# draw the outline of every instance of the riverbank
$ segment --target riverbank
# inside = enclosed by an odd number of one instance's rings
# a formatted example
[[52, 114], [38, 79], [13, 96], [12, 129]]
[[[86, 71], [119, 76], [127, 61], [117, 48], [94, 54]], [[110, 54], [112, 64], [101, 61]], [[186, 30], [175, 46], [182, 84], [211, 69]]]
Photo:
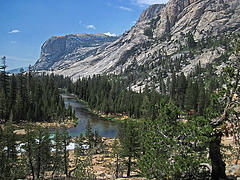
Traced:
[[[44, 128], [66, 128], [64, 127], [69, 128], [71, 128], [76, 126], [77, 125], [75, 120], [71, 120], [69, 119], [63, 122], [50, 122], [52, 123], [46, 122], [36, 122], [31, 124], [35, 127], [40, 126]], [[14, 133], [17, 135], [24, 135], [25, 133], [24, 125], [20, 124], [22, 125], [17, 124], [13, 124], [13, 126], [14, 126], [16, 130], [14, 130]], [[1, 125], [1, 128], [4, 128], [4, 125]]]
[[115, 114], [102, 114], [99, 110], [98, 112], [93, 110], [93, 112], [91, 109], [91, 113], [92, 112], [100, 117], [105, 118], [103, 119], [109, 120], [115, 122], [125, 122], [123, 121], [130, 118], [126, 115], [124, 115], [120, 113], [113, 115]]
[[77, 102], [78, 101], [80, 103], [84, 104], [89, 112], [90, 112], [100, 117], [105, 119], [106, 120], [114, 122], [125, 122], [123, 121], [129, 118], [127, 115], [125, 115], [120, 113], [114, 114], [105, 114], [100, 111], [97, 111], [93, 109], [91, 109], [88, 103], [89, 102], [83, 101], [85, 100], [80, 99], [75, 95], [74, 94], [70, 94], [70, 96], [73, 96]]
[[78, 121], [74, 119], [70, 120], [72, 119], [68, 119], [62, 122], [50, 122], [52, 123], [44, 122], [36, 122], [35, 125], [38, 126], [52, 128], [65, 128], [63, 127], [70, 128], [75, 127], [78, 123]]

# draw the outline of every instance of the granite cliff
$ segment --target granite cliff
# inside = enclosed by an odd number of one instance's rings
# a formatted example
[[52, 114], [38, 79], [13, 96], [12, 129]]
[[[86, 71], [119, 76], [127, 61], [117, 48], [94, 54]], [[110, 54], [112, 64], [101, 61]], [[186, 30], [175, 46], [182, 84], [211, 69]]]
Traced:
[[82, 34], [73, 34], [57, 36], [53, 36], [44, 43], [41, 48], [41, 54], [39, 59], [34, 66], [34, 69], [41, 70], [55, 69], [60, 69], [65, 68], [74, 63], [82, 60], [89, 56], [90, 56], [105, 48], [109, 43], [117, 39], [117, 37], [112, 37], [105, 35], [92, 34], [88, 33]]
[[[141, 67], [151, 66], [151, 70], [147, 70], [150, 77], [156, 75], [156, 71], [162, 71], [164, 78], [171, 76], [172, 71], [179, 73], [183, 72], [187, 74], [194, 70], [195, 66], [200, 63], [203, 67], [210, 63], [218, 62], [216, 68], [223, 66], [228, 60], [230, 56], [227, 52], [231, 41], [236, 34], [240, 32], [240, 4], [239, 0], [170, 0], [166, 5], [160, 4], [152, 5], [141, 14], [139, 19], [135, 25], [123, 34], [116, 40], [107, 45], [101, 46], [100, 50], [93, 50], [90, 56], [84, 56], [80, 62], [74, 55], [74, 51], [64, 56], [61, 61], [55, 61], [51, 63], [45, 67], [56, 67], [54, 73], [61, 74], [72, 77], [75, 80], [80, 77], [96, 74], [111, 73], [119, 74], [127, 70], [130, 72], [137, 70]], [[47, 50], [51, 53], [51, 47], [42, 49], [41, 58], [35, 65], [36, 69], [41, 69], [36, 65], [41, 61], [42, 57], [48, 57], [43, 49]], [[59, 50], [53, 52], [53, 57], [63, 53], [61, 45], [56, 44]], [[62, 69], [64, 63], [70, 61], [71, 57], [76, 58], [69, 65]], [[48, 41], [42, 46], [47, 47]], [[76, 45], [78, 41], [73, 41]], [[165, 68], [169, 66], [173, 66], [170, 68]], [[52, 62], [50, 58], [48, 62]]]

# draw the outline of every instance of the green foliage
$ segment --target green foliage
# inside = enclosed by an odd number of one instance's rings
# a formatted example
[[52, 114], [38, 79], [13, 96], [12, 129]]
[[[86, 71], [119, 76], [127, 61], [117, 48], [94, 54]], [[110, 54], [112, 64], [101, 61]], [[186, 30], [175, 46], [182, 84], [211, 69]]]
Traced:
[[[69, 92], [74, 93], [81, 99], [87, 102], [92, 109], [106, 114], [127, 115], [138, 120], [127, 119], [120, 128], [119, 142], [115, 140], [113, 147], [113, 155], [118, 158], [122, 156], [127, 167], [127, 173], [129, 177], [136, 160], [143, 175], [150, 179], [205, 179], [199, 172], [200, 163], [210, 161], [206, 159], [208, 151], [214, 168], [219, 166], [216, 162], [222, 163], [220, 152], [221, 131], [219, 127], [227, 120], [235, 126], [239, 127], [239, 112], [235, 110], [239, 102], [235, 97], [239, 96], [239, 40], [236, 38], [236, 52], [237, 60], [232, 62], [231, 66], [227, 66], [222, 75], [216, 75], [214, 65], [210, 64], [204, 69], [199, 62], [194, 71], [186, 77], [183, 73], [178, 74], [183, 64], [187, 64], [186, 60], [197, 53], [193, 48], [218, 47], [217, 39], [207, 37], [198, 43], [194, 41], [193, 36], [190, 32], [187, 36], [190, 53], [174, 59], [161, 55], [162, 51], [149, 55], [157, 60], [148, 64], [139, 66], [136, 59], [120, 76], [110, 75], [97, 76], [79, 79], [76, 83], [72, 83], [70, 79], [59, 76], [48, 75], [34, 76], [31, 72], [25, 73], [21, 72], [15, 75], [8, 76], [5, 72], [1, 72], [0, 91], [0, 114], [1, 122], [40, 121], [50, 121], [75, 116], [71, 106], [65, 109], [64, 103], [59, 94], [58, 87], [65, 88]], [[66, 129], [61, 132], [55, 130], [54, 144], [51, 144], [48, 130], [27, 124], [25, 129], [26, 133], [22, 149], [26, 150], [21, 159], [17, 158], [16, 141], [12, 126], [8, 124], [5, 129], [0, 131], [0, 163], [1, 179], [25, 178], [30, 176], [34, 179], [43, 178], [47, 170], [52, 170], [52, 177], [60, 173], [64, 173], [67, 177], [70, 173], [68, 168], [69, 162], [69, 154], [66, 148], [70, 141], [70, 137]], [[92, 149], [102, 143], [101, 137], [96, 130], [94, 134], [89, 120], [84, 133]], [[88, 164], [76, 158], [74, 177], [95, 178], [87, 169]], [[144, 91], [136, 92], [132, 91], [130, 87], [138, 81], [146, 85]], [[81, 148], [83, 137], [75, 141], [79, 145], [75, 150], [76, 157], [84, 154]], [[184, 120], [179, 118], [180, 113], [184, 114], [193, 108], [195, 114]], [[216, 62], [220, 63], [229, 56], [230, 47]], [[235, 128], [236, 140], [239, 139], [239, 128]], [[117, 159], [116, 175], [121, 171]], [[155, 89], [155, 83], [159, 85], [159, 94]], [[147, 33], [152, 39], [152, 29]], [[218, 39], [224, 43], [225, 36]], [[149, 80], [149, 72], [154, 74]], [[55, 151], [51, 152], [52, 145]], [[171, 73], [171, 79], [167, 74]]]
[[41, 177], [44, 177], [45, 173], [45, 172], [50, 170], [51, 150], [52, 144], [50, 140], [50, 135], [48, 129], [46, 129], [42, 127], [37, 127], [36, 130], [36, 138], [37, 142], [36, 147], [36, 158], [35, 156], [36, 162], [36, 174], [37, 179]]
[[84, 156], [84, 150], [82, 148], [83, 143], [84, 145], [83, 140], [83, 134], [81, 133], [79, 137], [76, 138], [75, 143], [74, 153], [76, 160], [76, 165], [78, 162], [78, 157], [82, 156], [83, 154]]
[[[4, 122], [11, 120], [12, 122], [17, 123], [24, 121], [30, 122], [45, 121], [49, 122], [54, 121], [58, 119], [65, 119], [65, 116], [70, 116], [70, 118], [75, 118], [75, 114], [71, 110], [70, 106], [66, 114], [64, 102], [59, 93], [58, 87], [53, 74], [49, 75], [34, 76], [29, 68], [28, 74], [22, 71], [18, 74], [14, 74], [10, 76], [1, 72], [1, 73], [5, 80], [0, 82], [0, 99], [2, 100], [0, 104], [0, 109], [1, 121]], [[6, 92], [5, 89], [9, 89]]]
[[[87, 79], [84, 78], [80, 79], [74, 84], [75, 90], [73, 93], [77, 95], [81, 99], [88, 102], [89, 107], [94, 110], [100, 112], [104, 114], [111, 114], [115, 115], [119, 114], [126, 115], [133, 118], [139, 118], [143, 117], [143, 114], [145, 110], [152, 112], [152, 116], [155, 116], [156, 110], [155, 106], [162, 97], [160, 94], [155, 91], [151, 91], [147, 88], [145, 88], [144, 93], [138, 93], [133, 91], [128, 87], [128, 83], [124, 81], [120, 78], [108, 76], [103, 76], [97, 75]], [[146, 97], [149, 98], [151, 103], [150, 106], [144, 106], [148, 109], [142, 109], [144, 96], [148, 96]]]
[[59, 129], [56, 129], [54, 137], [54, 145], [53, 147], [55, 151], [54, 152], [52, 158], [53, 158], [52, 173], [52, 177], [56, 174], [63, 172], [64, 172], [67, 177], [68, 177], [69, 156], [69, 151], [68, 153], [67, 146], [69, 145], [71, 137], [68, 133], [67, 129], [65, 127], [60, 133]]
[[90, 120], [88, 120], [86, 125], [85, 136], [88, 141], [88, 145], [89, 143], [90, 147], [93, 147], [94, 141], [94, 134], [92, 130], [92, 127], [90, 123]]
[[90, 171], [88, 167], [88, 164], [86, 162], [82, 161], [78, 161], [77, 166], [76, 164], [76, 169], [73, 174], [73, 178], [74, 177], [80, 180], [84, 180], [88, 179], [95, 180], [96, 178], [95, 174]]
[[53, 170], [52, 174], [52, 178], [54, 175], [55, 174], [57, 174], [63, 171], [64, 167], [63, 169], [63, 159], [62, 161], [63, 154], [63, 150], [61, 138], [61, 135], [58, 128], [55, 130], [54, 139], [53, 139], [55, 143], [53, 146], [53, 147], [55, 150], [55, 152], [54, 152], [52, 157], [53, 159], [52, 172]]
[[116, 167], [115, 169], [114, 167], [115, 171], [114, 173], [116, 178], [118, 178], [120, 174], [120, 172], [121, 174], [123, 170], [121, 165], [120, 163], [121, 147], [119, 140], [115, 138], [114, 141], [113, 145], [112, 146], [112, 154], [113, 158], [116, 158]]
[[[143, 136], [145, 144], [145, 154], [141, 157], [139, 165], [140, 169], [145, 176], [150, 179], [156, 178], [157, 179], [165, 179], [170, 177], [172, 179], [197, 179], [198, 175], [198, 170], [200, 162], [205, 162], [206, 152], [199, 149], [206, 149], [206, 138], [205, 134], [210, 132], [206, 123], [205, 119], [190, 119], [185, 123], [178, 119], [179, 111], [177, 107], [170, 102], [166, 104], [163, 100], [159, 107], [159, 116], [154, 120], [145, 120], [146, 129], [144, 132]], [[197, 129], [201, 126], [201, 130]]]
[[3, 179], [14, 179], [20, 177], [24, 172], [19, 171], [21, 168], [21, 171], [23, 167], [21, 164], [20, 160], [18, 160], [16, 146], [17, 148], [16, 140], [16, 136], [13, 131], [14, 131], [12, 124], [8, 123], [7, 123], [4, 129], [0, 128], [0, 173], [0, 178]]
[[67, 150], [67, 146], [69, 145], [71, 137], [68, 133], [67, 128], [65, 127], [62, 133], [61, 138], [62, 146], [63, 154], [63, 158], [64, 172], [67, 177], [68, 177], [68, 173], [69, 161], [69, 151]]
[[153, 39], [153, 30], [150, 28], [146, 28], [144, 31], [144, 36], [145, 34], [148, 38]]
[[191, 48], [195, 48], [196, 47], [196, 43], [194, 39], [193, 34], [189, 31], [187, 35], [187, 39], [188, 47]]
[[127, 175], [129, 178], [131, 171], [133, 158], [135, 158], [139, 157], [140, 153], [140, 139], [139, 128], [138, 123], [137, 123], [130, 119], [126, 120], [125, 121], [121, 128], [120, 126], [119, 134], [119, 138], [121, 145], [122, 150], [123, 150], [121, 154], [125, 157], [129, 158], [125, 162], [127, 166]]
[[26, 158], [26, 164], [29, 170], [27, 173], [33, 177], [33, 179], [35, 178], [39, 179], [40, 177], [44, 177], [45, 173], [45, 172], [50, 170], [51, 156], [51, 150], [52, 144], [50, 140], [50, 135], [48, 129], [38, 126], [34, 131], [34, 128], [32, 124], [27, 124], [25, 128], [26, 134], [23, 142], [24, 144], [22, 148], [24, 149], [25, 153], [22, 153], [22, 157]]

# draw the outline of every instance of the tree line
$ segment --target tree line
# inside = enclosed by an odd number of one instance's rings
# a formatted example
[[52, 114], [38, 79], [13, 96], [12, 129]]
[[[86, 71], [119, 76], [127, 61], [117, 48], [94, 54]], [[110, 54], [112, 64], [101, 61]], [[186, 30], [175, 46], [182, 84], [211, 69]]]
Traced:
[[45, 74], [39, 75], [34, 75], [29, 67], [29, 69], [26, 73], [22, 70], [17, 74], [8, 75], [5, 71], [1, 71], [0, 90], [0, 119], [2, 123], [10, 121], [12, 122], [19, 123], [23, 121], [30, 122], [42, 122], [44, 121], [49, 122], [57, 120], [58, 121], [64, 120], [66, 117], [70, 116], [71, 118], [74, 117], [74, 113], [72, 113], [72, 108], [70, 107], [66, 110], [64, 102], [59, 92], [58, 85], [55, 81], [54, 75], [49, 75]]
[[[92, 77], [88, 77], [79, 79], [73, 84], [70, 80], [66, 85], [67, 92], [74, 93], [80, 99], [86, 101], [91, 109], [104, 114], [114, 114], [112, 115], [124, 114], [136, 119], [143, 118], [146, 111], [149, 112], [149, 116], [155, 117], [157, 112], [157, 107], [162, 99], [168, 100], [171, 99], [174, 104], [181, 110], [181, 114], [185, 114], [191, 110], [197, 115], [203, 116], [206, 109], [209, 105], [209, 99], [211, 94], [217, 89], [222, 86], [223, 82], [222, 75], [218, 76], [213, 72], [211, 64], [204, 71], [200, 64], [196, 68], [195, 74], [192, 73], [186, 77], [183, 72], [179, 75], [173, 72], [171, 79], [167, 79], [165, 82], [163, 79], [158, 87], [146, 84], [144, 89], [139, 88], [139, 92], [133, 91], [130, 87], [132, 84], [128, 77], [112, 75], [95, 75]], [[58, 77], [58, 79], [63, 79], [63, 77]]]

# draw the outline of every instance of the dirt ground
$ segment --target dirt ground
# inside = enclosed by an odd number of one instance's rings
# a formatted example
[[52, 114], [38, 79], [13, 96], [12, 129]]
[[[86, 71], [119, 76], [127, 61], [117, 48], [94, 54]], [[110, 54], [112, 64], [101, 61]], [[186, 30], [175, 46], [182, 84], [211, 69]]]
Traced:
[[[114, 179], [114, 173], [116, 166], [116, 158], [110, 158], [112, 157], [105, 155], [107, 154], [95, 154], [97, 155], [93, 155], [92, 162], [92, 168], [94, 173], [97, 177], [97, 179]], [[236, 165], [236, 157], [230, 150], [226, 150], [225, 152], [224, 150], [224, 157], [226, 161], [226, 174], [229, 176], [240, 177], [240, 159]], [[222, 144], [226, 146], [230, 145], [233, 147], [235, 147], [234, 143], [234, 139], [233, 135], [228, 137], [224, 136], [222, 139]], [[111, 147], [113, 143], [114, 139], [106, 138], [104, 138], [104, 144], [106, 144], [106, 149], [110, 154], [112, 150]], [[131, 179], [138, 180], [142, 180], [146, 178], [140, 177], [140, 172], [138, 169], [134, 169], [131, 174]], [[126, 178], [126, 172], [125, 172], [119, 177], [122, 177], [118, 179], [128, 179], [130, 178]]]
[[[226, 149], [224, 152], [226, 165], [226, 173], [229, 177], [229, 175], [237, 177], [240, 177], [240, 160], [236, 163], [237, 156], [236, 158], [234, 151]], [[237, 150], [236, 147], [236, 145], [234, 143], [234, 136], [225, 136], [223, 137], [222, 138], [222, 144], [225, 146], [229, 146], [229, 145], [234, 149], [232, 150]]]
[[[116, 179], [114, 178], [114, 174], [116, 167], [116, 158], [111, 157], [112, 148], [111, 147], [114, 141], [115, 140], [111, 138], [107, 138], [103, 137], [103, 142], [105, 145], [105, 153], [101, 153], [93, 155], [92, 158], [92, 163], [91, 168], [93, 172], [97, 177], [97, 179]], [[226, 174], [231, 176], [240, 177], [240, 159], [236, 165], [236, 159], [237, 159], [233, 152], [229, 150], [226, 150], [223, 152], [226, 164]], [[120, 175], [118, 179], [128, 179], [141, 180], [146, 179], [141, 177], [140, 176], [140, 171], [137, 169], [133, 169], [131, 173], [131, 178], [126, 178], [126, 171], [121, 174]], [[234, 137], [229, 135], [228, 137], [226, 136], [222, 137], [222, 144], [226, 146], [230, 145], [234, 148], [237, 148], [234, 144]], [[74, 159], [74, 150], [70, 150], [69, 154], [70, 156], [70, 160], [73, 161]], [[15, 133], [20, 135], [25, 134], [25, 131], [22, 129], [18, 130], [16, 130]], [[41, 124], [44, 125], [46, 124]], [[56, 124], [51, 124], [54, 125]]]
[[[114, 139], [112, 138], [107, 138], [103, 137], [103, 142], [105, 146], [105, 152], [103, 153], [96, 154], [92, 156], [92, 163], [91, 168], [93, 173], [96, 175], [97, 179], [116, 179], [114, 175], [114, 174], [116, 167], [116, 158], [111, 157], [112, 148], [111, 148], [114, 141]], [[140, 171], [137, 169], [133, 169], [131, 173], [131, 178], [127, 178], [126, 171], [123, 172], [123, 174], [119, 173], [119, 178], [117, 179], [129, 179], [140, 180], [144, 180], [147, 178], [140, 177]], [[74, 150], [70, 150], [69, 154], [70, 156], [70, 160], [73, 160], [74, 158]]]

